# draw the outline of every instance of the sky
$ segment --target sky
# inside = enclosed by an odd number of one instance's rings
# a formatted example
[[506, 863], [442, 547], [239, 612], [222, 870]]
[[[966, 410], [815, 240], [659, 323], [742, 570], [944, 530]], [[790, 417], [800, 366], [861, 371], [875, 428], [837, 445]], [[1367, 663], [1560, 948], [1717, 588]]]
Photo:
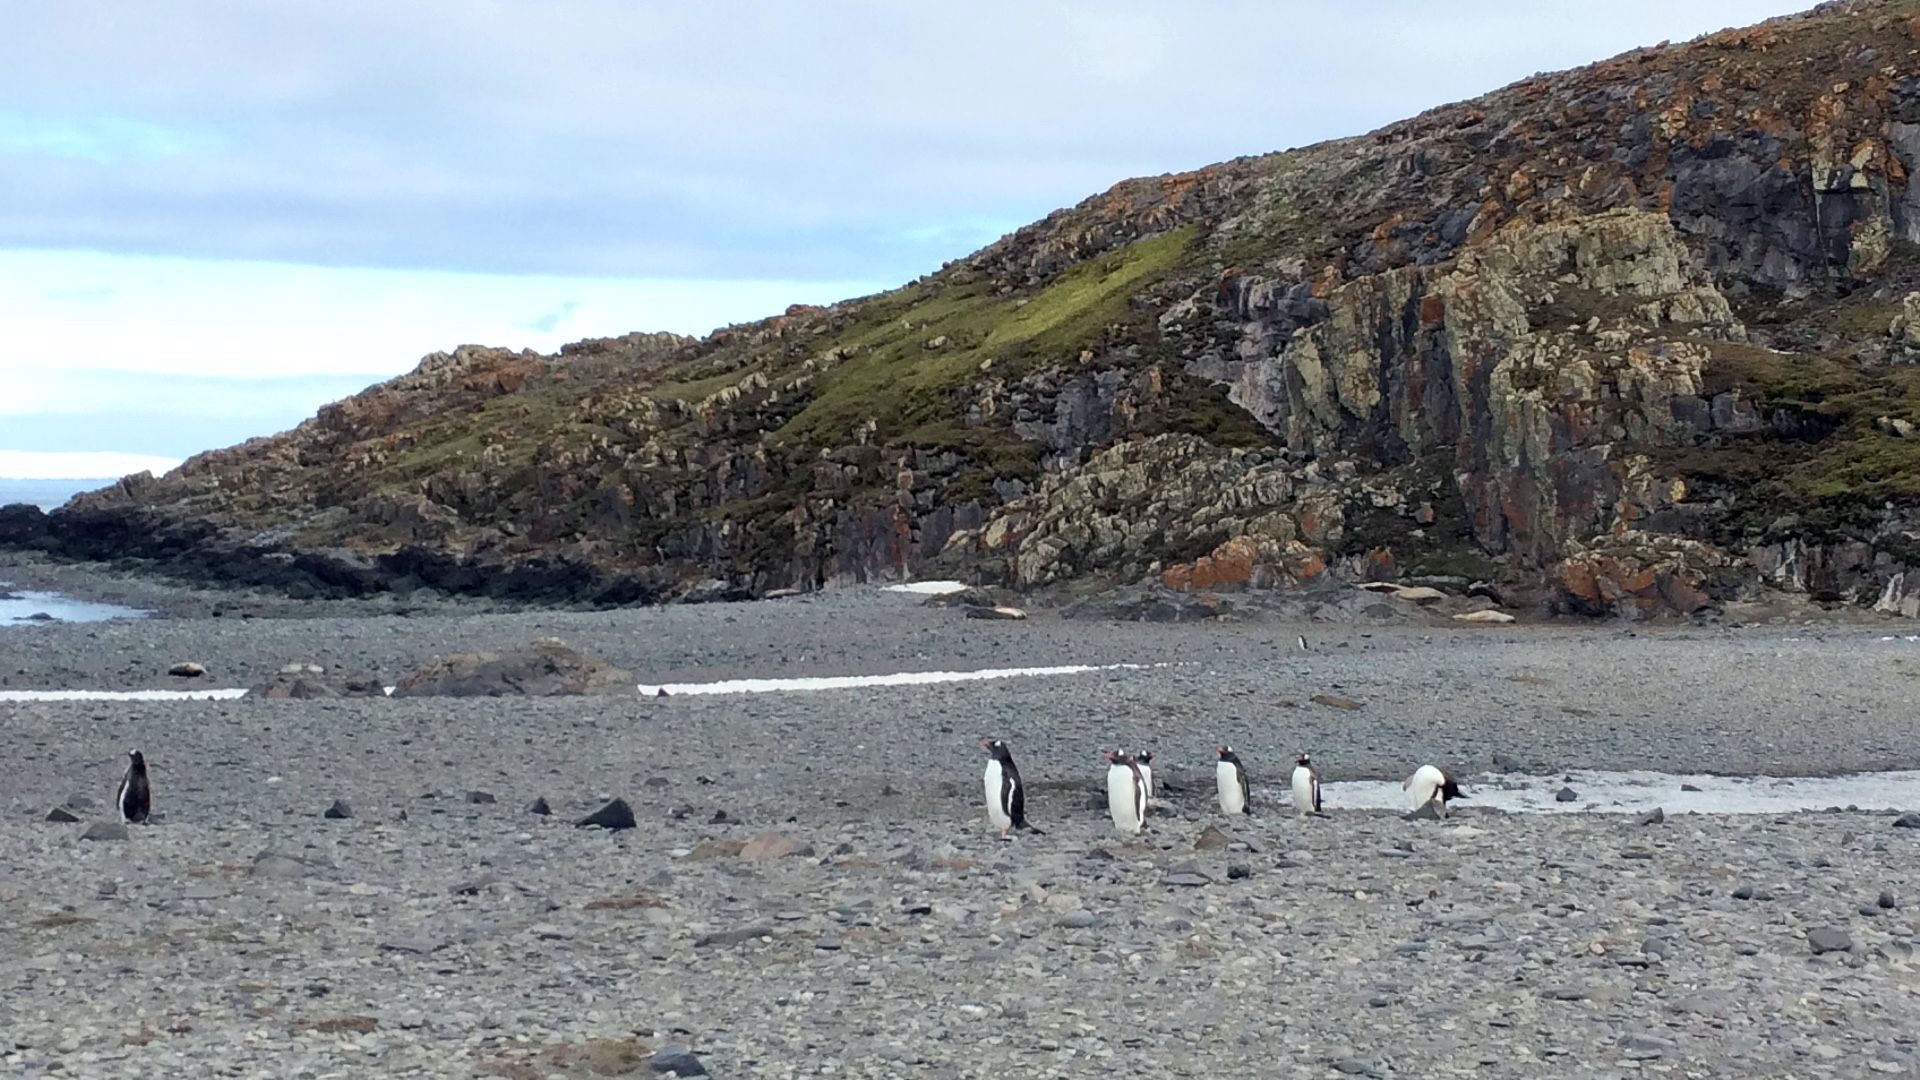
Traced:
[[568, 341], [646, 329], [691, 333], [897, 286], [1128, 177], [1166, 173], [1356, 133], [1535, 74], [1804, 7], [1753, 0], [1631, 0], [1574, 6], [1525, 0], [1063, 0], [930, 5], [864, 0], [723, 0], [673, 5], [611, 0], [288, 0], [242, 5], [223, 0], [15, 0], [0, 58], [0, 476], [75, 475], [84, 469], [163, 468], [191, 453], [290, 428], [323, 404], [410, 369], [425, 354], [468, 342], [549, 351]]

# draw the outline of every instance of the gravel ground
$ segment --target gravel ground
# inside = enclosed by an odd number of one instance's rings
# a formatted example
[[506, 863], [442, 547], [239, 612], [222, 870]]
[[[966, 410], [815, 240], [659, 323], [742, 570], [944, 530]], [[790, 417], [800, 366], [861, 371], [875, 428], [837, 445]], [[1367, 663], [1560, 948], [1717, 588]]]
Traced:
[[[138, 623], [0, 628], [0, 676], [10, 688], [168, 687], [167, 664], [199, 659], [218, 685], [244, 685], [296, 658], [392, 678], [428, 655], [555, 634], [653, 681], [1070, 663], [1170, 663], [1174, 667], [956, 685], [724, 697], [0, 704], [8, 768], [0, 793], [0, 1069], [19, 1076], [643, 1076], [682, 1043], [716, 1076], [1330, 1076], [1919, 1075], [1920, 831], [1860, 812], [1731, 818], [1529, 817], [1465, 810], [1443, 824], [1351, 811], [1313, 820], [1275, 811], [1230, 824], [1211, 809], [1209, 748], [1231, 740], [1266, 779], [1301, 745], [1335, 778], [1400, 777], [1419, 759], [1484, 769], [1496, 754], [1539, 770], [1608, 767], [1799, 775], [1920, 766], [1911, 720], [1920, 644], [1878, 640], [1890, 627], [1756, 627], [1631, 633], [1616, 627], [1427, 632], [1313, 627], [1303, 654], [1290, 627], [971, 622], [900, 595], [849, 593], [755, 605], [612, 612], [490, 612], [452, 603], [400, 615], [346, 605], [280, 609], [56, 568], [78, 596], [141, 592], [176, 617]], [[1099, 747], [1154, 745], [1157, 772], [1181, 786], [1142, 842], [1122, 847], [1098, 807]], [[996, 842], [977, 803], [981, 734], [1008, 737], [1032, 786], [1028, 813], [1046, 834]], [[121, 840], [87, 840], [132, 745], [150, 758], [160, 819]], [[630, 802], [640, 825], [613, 835], [568, 824], [613, 795]], [[1319, 693], [1358, 701], [1357, 710], [1313, 703]], [[40, 820], [70, 802], [80, 823]], [[353, 817], [321, 817], [340, 798]]]

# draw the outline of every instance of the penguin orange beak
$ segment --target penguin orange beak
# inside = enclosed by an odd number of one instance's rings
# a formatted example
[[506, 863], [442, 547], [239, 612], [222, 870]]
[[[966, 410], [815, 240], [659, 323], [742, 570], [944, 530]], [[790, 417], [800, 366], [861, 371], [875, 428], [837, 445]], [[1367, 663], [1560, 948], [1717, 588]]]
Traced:
[[986, 748], [990, 748], [991, 744], [991, 739], [983, 738], [979, 742], [979, 746], [984, 749]]

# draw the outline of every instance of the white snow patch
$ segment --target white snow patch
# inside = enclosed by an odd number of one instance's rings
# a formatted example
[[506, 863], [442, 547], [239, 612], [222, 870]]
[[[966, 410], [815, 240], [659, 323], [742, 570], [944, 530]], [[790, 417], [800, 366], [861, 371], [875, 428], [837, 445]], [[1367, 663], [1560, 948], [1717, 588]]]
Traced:
[[228, 700], [240, 698], [247, 692], [245, 688], [211, 688], [195, 690], [148, 690], [126, 691], [62, 690], [12, 690], [0, 691], [0, 702], [67, 701], [161, 701]]
[[669, 696], [682, 695], [757, 693], [788, 691], [809, 691], [979, 681], [1021, 677], [1073, 675], [1104, 671], [1130, 671], [1166, 667], [1172, 665], [1119, 663], [1103, 665], [1068, 665], [1045, 667], [985, 669], [970, 671], [907, 672], [879, 675], [724, 680], [715, 682], [654, 685], [643, 684], [638, 688], [642, 695], [650, 696], [665, 688]]
[[883, 591], [928, 595], [945, 595], [964, 591], [969, 587], [961, 582], [946, 580], [914, 582], [885, 586]]
[[[1667, 813], [1736, 814], [1770, 814], [1853, 806], [1870, 811], [1905, 811], [1920, 805], [1920, 769], [1823, 777], [1724, 776], [1643, 771], [1576, 771], [1548, 776], [1493, 774], [1461, 779], [1466, 799], [1450, 804], [1455, 811], [1479, 807], [1522, 813], [1595, 813], [1638, 814], [1660, 807]], [[1351, 781], [1324, 784], [1324, 805], [1331, 814], [1343, 809], [1412, 810], [1410, 797], [1397, 781]], [[1577, 797], [1568, 803], [1555, 800], [1562, 788], [1571, 788]], [[1287, 794], [1275, 787], [1268, 805], [1284, 803]], [[1683, 784], [1700, 790], [1682, 790]]]

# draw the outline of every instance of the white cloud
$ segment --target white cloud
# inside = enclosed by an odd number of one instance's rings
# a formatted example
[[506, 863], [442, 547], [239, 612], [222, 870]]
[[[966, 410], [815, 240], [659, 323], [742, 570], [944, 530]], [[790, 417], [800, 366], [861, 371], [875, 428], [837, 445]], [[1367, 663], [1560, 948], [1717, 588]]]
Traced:
[[878, 282], [634, 280], [341, 268], [49, 251], [0, 251], [0, 375], [10, 383], [0, 414], [45, 411], [74, 388], [62, 384], [61, 372], [110, 370], [261, 378], [324, 374], [387, 376], [409, 369], [424, 354], [468, 343], [550, 351], [569, 341], [642, 329], [696, 334], [777, 313], [793, 302], [828, 302], [879, 290]]
[[177, 466], [181, 461], [176, 458], [118, 452], [37, 452], [0, 449], [0, 478], [49, 480], [115, 478], [147, 470], [159, 475]]

